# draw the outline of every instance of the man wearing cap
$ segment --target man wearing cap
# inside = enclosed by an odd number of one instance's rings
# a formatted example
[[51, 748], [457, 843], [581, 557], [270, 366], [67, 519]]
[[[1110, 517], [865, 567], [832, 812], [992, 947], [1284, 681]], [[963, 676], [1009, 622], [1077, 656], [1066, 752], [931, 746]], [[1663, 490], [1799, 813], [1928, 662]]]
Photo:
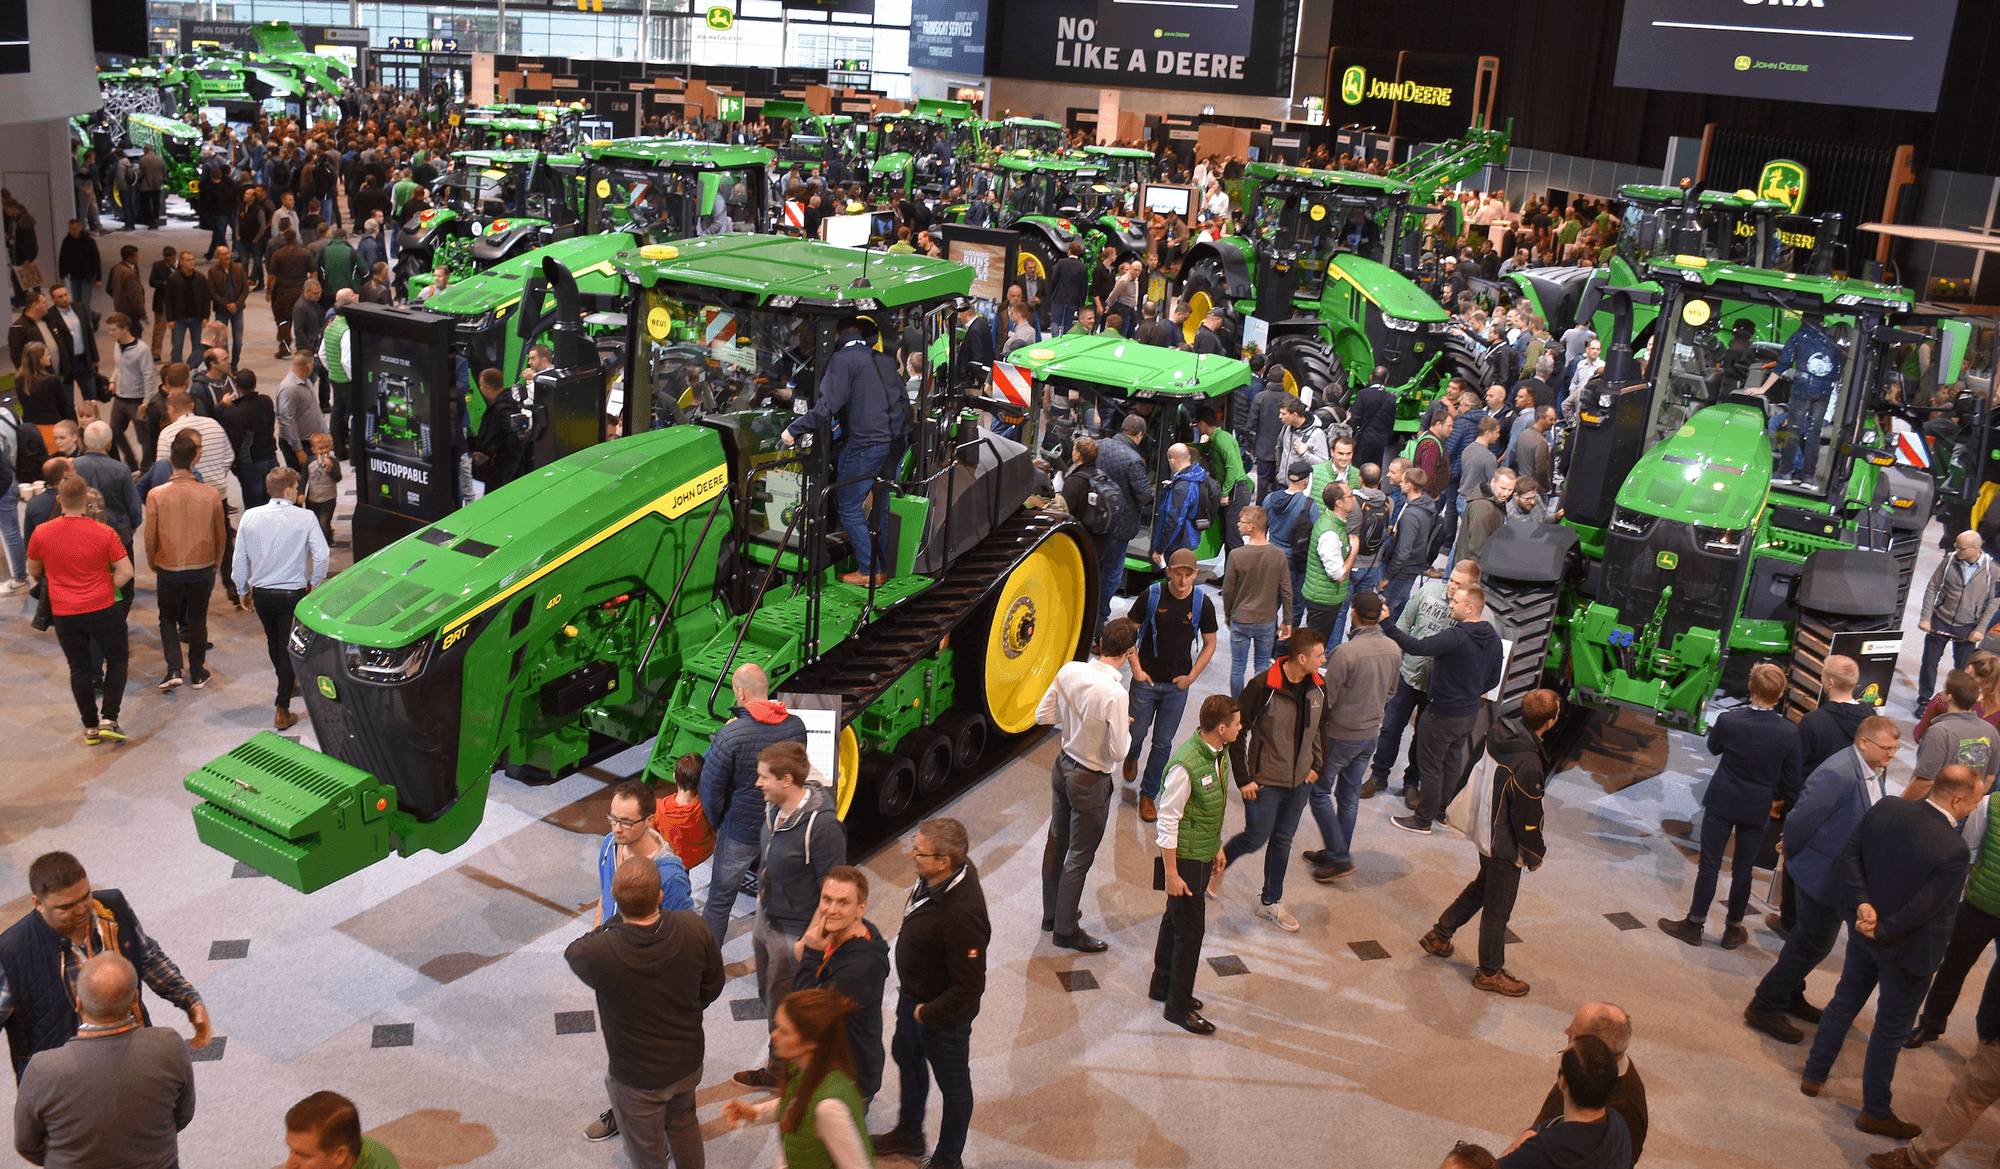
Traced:
[[1194, 585], [1198, 563], [1192, 550], [1180, 549], [1171, 556], [1164, 584], [1155, 582], [1135, 601], [1130, 614], [1139, 624], [1137, 653], [1129, 689], [1130, 745], [1122, 768], [1128, 783], [1138, 774], [1139, 757], [1150, 730], [1152, 739], [1138, 796], [1141, 821], [1154, 822], [1161, 778], [1170, 756], [1191, 686], [1210, 662], [1217, 647], [1218, 623], [1215, 604]]
[[803, 435], [819, 431], [838, 415], [843, 421], [846, 439], [837, 459], [836, 481], [847, 483], [837, 491], [838, 511], [856, 561], [857, 571], [840, 575], [843, 583], [863, 585], [883, 583], [894, 563], [892, 550], [876, 548], [865, 503], [876, 488], [872, 478], [895, 466], [907, 433], [907, 406], [903, 381], [893, 360], [873, 347], [878, 330], [866, 317], [842, 321], [834, 352], [819, 383], [813, 408], [793, 421], [781, 438], [789, 448]]
[[1198, 355], [1226, 355], [1226, 348], [1220, 337], [1219, 332], [1224, 322], [1223, 314], [1219, 309], [1211, 308], [1204, 319], [1203, 323], [1196, 333], [1193, 343], [1193, 350]]
[[1311, 491], [1312, 465], [1303, 461], [1290, 464], [1286, 480], [1281, 486], [1265, 495], [1262, 504], [1267, 516], [1267, 533], [1271, 542], [1286, 554], [1290, 571], [1292, 610], [1286, 614], [1289, 625], [1303, 623], [1303, 582], [1313, 527], [1318, 518], [1318, 508]]

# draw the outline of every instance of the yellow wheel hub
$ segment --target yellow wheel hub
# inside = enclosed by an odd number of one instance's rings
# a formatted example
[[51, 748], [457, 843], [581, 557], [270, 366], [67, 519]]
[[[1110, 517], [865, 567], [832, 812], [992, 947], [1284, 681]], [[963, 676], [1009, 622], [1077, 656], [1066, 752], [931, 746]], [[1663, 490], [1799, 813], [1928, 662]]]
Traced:
[[1204, 291], [1198, 291], [1188, 300], [1189, 314], [1182, 327], [1184, 338], [1188, 344], [1192, 345], [1212, 305], [1211, 297]]
[[987, 640], [983, 679], [988, 713], [994, 725], [1004, 733], [1020, 733], [1034, 727], [1037, 706], [1063, 664], [1073, 659], [1086, 619], [1086, 565], [1075, 539], [1058, 535], [1041, 544], [1009, 575], [999, 596]]
[[851, 727], [842, 727], [837, 741], [837, 775], [835, 779], [838, 818], [844, 821], [856, 791], [859, 766], [859, 751], [857, 738]]

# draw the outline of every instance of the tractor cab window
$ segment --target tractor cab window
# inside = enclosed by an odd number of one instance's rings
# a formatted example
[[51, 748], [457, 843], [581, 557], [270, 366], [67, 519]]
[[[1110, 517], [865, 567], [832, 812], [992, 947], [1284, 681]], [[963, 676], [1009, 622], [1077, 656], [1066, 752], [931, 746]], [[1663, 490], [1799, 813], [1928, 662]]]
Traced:
[[1822, 321], [1807, 317], [1790, 336], [1780, 354], [1780, 363], [1790, 365], [1783, 377], [1789, 381], [1785, 412], [1777, 419], [1777, 451], [1773, 480], [1791, 479], [1795, 490], [1818, 492], [1827, 489], [1850, 413], [1848, 408], [1863, 364], [1870, 365], [1870, 377], [1884, 380], [1893, 357], [1881, 346], [1862, 363], [1853, 343], [1857, 332], [1852, 321]]
[[1714, 302], [1704, 299], [1675, 297], [1663, 312], [1651, 349], [1649, 369], [1657, 387], [1653, 397], [1653, 417], [1645, 435], [1648, 447], [1670, 436], [1682, 426], [1693, 412], [1717, 401], [1721, 392], [1720, 368], [1729, 336], [1717, 333]]
[[494, 217], [520, 213], [520, 186], [509, 171], [497, 168], [469, 165], [452, 170], [440, 179], [437, 187], [442, 205], [456, 208], [471, 214]]
[[1056, 214], [1056, 197], [1054, 176], [1039, 172], [1033, 172], [1017, 176], [1006, 196], [1005, 202], [1011, 218]]
[[635, 231], [654, 243], [730, 231], [740, 222], [754, 227], [757, 210], [756, 191], [742, 172], [703, 172], [691, 170], [597, 165], [586, 174], [586, 218], [593, 232]]
[[[1641, 239], [1642, 230], [1646, 224], [1655, 223], [1658, 209], [1634, 199], [1626, 202], [1623, 216], [1620, 222], [1617, 249], [1630, 262], [1636, 263], [1651, 253], [1653, 249], [1642, 246]], [[1658, 226], [1656, 240], [1664, 238], [1664, 226]]]
[[1308, 299], [1318, 299], [1325, 285], [1328, 261], [1337, 253], [1352, 250], [1335, 226], [1343, 223], [1343, 210], [1338, 203], [1328, 199], [1309, 196], [1300, 201], [1295, 238], [1297, 264], [1300, 274], [1297, 295]]
[[732, 308], [712, 299], [670, 296], [656, 290], [646, 293], [640, 315], [640, 351], [634, 364], [641, 403], [650, 403], [650, 427], [657, 428], [698, 416], [760, 411], [777, 420], [780, 431], [794, 413], [794, 405], [810, 392], [817, 341], [809, 318], [763, 310]]

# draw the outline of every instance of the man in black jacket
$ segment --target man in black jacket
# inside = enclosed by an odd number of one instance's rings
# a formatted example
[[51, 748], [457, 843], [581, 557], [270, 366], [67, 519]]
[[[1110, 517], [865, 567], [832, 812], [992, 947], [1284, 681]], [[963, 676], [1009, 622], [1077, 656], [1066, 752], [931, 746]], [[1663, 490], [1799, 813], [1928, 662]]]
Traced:
[[855, 1065], [855, 1082], [866, 1106], [879, 1091], [885, 1060], [882, 1027], [882, 1001], [890, 964], [889, 948], [878, 927], [866, 919], [870, 883], [863, 871], [843, 864], [830, 870], [822, 883], [818, 910], [798, 945], [792, 990], [831, 989], [840, 993], [858, 1005], [844, 1020], [850, 1055]]
[[702, 912], [719, 946], [723, 942], [744, 877], [760, 859], [765, 803], [757, 787], [759, 757], [764, 749], [779, 742], [807, 743], [804, 721], [769, 696], [769, 677], [760, 665], [749, 663], [737, 667], [731, 679], [734, 702], [730, 719], [717, 729], [704, 756], [699, 791], [704, 815], [715, 832], [716, 844], [707, 899]]
[[1351, 408], [1350, 424], [1353, 430], [1356, 446], [1355, 460], [1357, 465], [1373, 464], [1387, 466], [1387, 449], [1392, 437], [1396, 411], [1396, 400], [1381, 384], [1387, 372], [1378, 368], [1373, 381], [1355, 393]]
[[1064, 335], [1076, 321], [1077, 315], [1088, 294], [1089, 275], [1082, 258], [1082, 245], [1080, 241], [1072, 241], [1067, 254], [1058, 260], [1049, 276], [1049, 296], [1052, 303], [1052, 334]]
[[894, 1131], [872, 1139], [875, 1156], [902, 1155], [921, 1159], [925, 1149], [922, 1127], [931, 1076], [935, 1075], [944, 1106], [937, 1144], [927, 1165], [932, 1169], [959, 1169], [974, 1103], [969, 1066], [970, 1027], [979, 1010], [985, 984], [990, 927], [986, 903], [975, 868], [967, 857], [968, 837], [959, 821], [937, 817], [920, 824], [909, 848], [918, 872], [896, 946], [899, 993], [896, 1028], [891, 1047], [901, 1081], [898, 1122]]
[[959, 369], [960, 384], [967, 387], [976, 387], [984, 384], [995, 360], [994, 340], [990, 321], [976, 307], [969, 298], [960, 307], [958, 318], [961, 333], [957, 354]]
[[1478, 963], [1473, 987], [1512, 998], [1526, 995], [1530, 986], [1503, 969], [1507, 927], [1516, 900], [1522, 869], [1536, 870], [1545, 859], [1542, 802], [1550, 760], [1540, 738], [1555, 726], [1560, 712], [1560, 697], [1553, 690], [1537, 689], [1524, 696], [1517, 716], [1500, 719], [1487, 734], [1486, 751], [1494, 758], [1490, 843], [1481, 843], [1479, 871], [1418, 944], [1426, 952], [1442, 958], [1453, 954], [1452, 935], [1476, 914], [1482, 914]]
[[1803, 784], [1797, 728], [1776, 709], [1786, 690], [1785, 673], [1772, 663], [1760, 663], [1749, 672], [1750, 704], [1722, 714], [1707, 735], [1707, 748], [1719, 757], [1712, 778], [1704, 794], [1700, 857], [1690, 910], [1684, 920], [1659, 919], [1658, 928], [1690, 945], [1701, 946], [1705, 918], [1712, 902], [1725, 849], [1734, 834], [1735, 847], [1722, 948], [1734, 949], [1748, 941], [1748, 931], [1741, 923], [1746, 910], [1756, 858], [1771, 820], [1799, 796]]
[[1417, 728], [1420, 796], [1410, 815], [1391, 819], [1396, 828], [1427, 835], [1456, 790], [1468, 764], [1469, 746], [1483, 695], [1499, 683], [1503, 662], [1499, 634], [1480, 617], [1485, 606], [1484, 587], [1474, 584], [1461, 588], [1451, 600], [1452, 625], [1429, 637], [1417, 639], [1392, 621], [1381, 628], [1407, 654], [1432, 657], [1427, 706]]
[[167, 274], [164, 283], [163, 316], [171, 322], [172, 334], [170, 364], [183, 361], [183, 338], [187, 343], [187, 353], [191, 358], [200, 344], [201, 327], [208, 315], [211, 297], [205, 274], [196, 269], [192, 251], [182, 251], [179, 256], [178, 265]]
[[93, 290], [102, 286], [102, 261], [95, 237], [87, 234], [81, 221], [70, 220], [67, 234], [58, 247], [58, 273], [69, 289], [72, 300], [85, 313], [90, 312]]
[[1971, 813], [1985, 793], [1984, 777], [1965, 765], [1953, 764], [1941, 770], [1926, 801], [1882, 798], [1866, 814], [1845, 847], [1845, 902], [1840, 908], [1855, 914], [1839, 983], [1822, 1016], [1799, 1086], [1804, 1094], [1817, 1097], [1850, 1026], [1872, 991], [1877, 993], [1876, 1011], [1862, 1074], [1863, 1102], [1856, 1129], [1901, 1140], [1913, 1137], [1922, 1130], [1897, 1118], [1890, 1107], [1895, 1063], [1912, 1026], [1926, 988], [1945, 952], [1968, 867], [1969, 847], [1953, 825]]
[[702, 1166], [704, 1153], [694, 1094], [701, 1080], [705, 1048], [702, 1011], [720, 995], [726, 980], [719, 945], [693, 911], [664, 911], [659, 867], [651, 858], [631, 857], [617, 868], [611, 885], [619, 913], [569, 945], [564, 955], [571, 969], [594, 993], [608, 1053], [606, 1084], [618, 1132], [634, 1169], [665, 1169], [669, 1148], [675, 1166]]

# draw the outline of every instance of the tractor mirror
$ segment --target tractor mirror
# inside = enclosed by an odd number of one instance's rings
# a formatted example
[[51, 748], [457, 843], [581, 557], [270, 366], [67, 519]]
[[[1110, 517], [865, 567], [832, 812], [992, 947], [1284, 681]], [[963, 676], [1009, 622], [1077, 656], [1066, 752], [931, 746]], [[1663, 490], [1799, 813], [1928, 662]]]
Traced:
[[545, 278], [535, 275], [526, 282], [520, 303], [516, 309], [515, 322], [517, 335], [525, 341], [530, 340], [539, 327], [547, 285]]
[[1938, 342], [1933, 358], [1938, 374], [1936, 380], [1939, 387], [1957, 384], [1963, 377], [1966, 356], [1974, 323], [1963, 319], [1948, 319], [1940, 323]]
[[699, 203], [697, 213], [697, 219], [706, 219], [713, 214], [714, 208], [722, 177], [720, 173], [711, 171], [701, 174], [699, 182]]
[[1647, 216], [1642, 220], [1637, 233], [1637, 242], [1639, 250], [1643, 252], [1651, 252], [1657, 247], [1659, 227], [1657, 218], [1653, 216]]

